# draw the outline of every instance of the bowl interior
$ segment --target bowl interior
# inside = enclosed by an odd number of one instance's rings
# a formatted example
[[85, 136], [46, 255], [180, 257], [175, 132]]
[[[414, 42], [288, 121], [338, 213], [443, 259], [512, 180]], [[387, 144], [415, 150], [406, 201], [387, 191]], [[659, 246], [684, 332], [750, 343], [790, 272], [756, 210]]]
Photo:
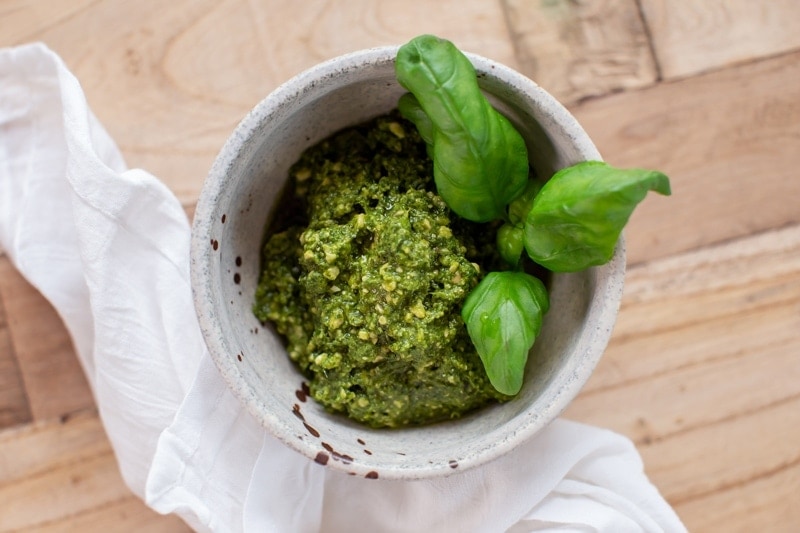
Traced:
[[[241, 123], [221, 152], [207, 180], [196, 210], [192, 241], [192, 274], [198, 315], [209, 350], [223, 376], [238, 397], [272, 434], [309, 458], [357, 475], [386, 478], [419, 478], [450, 474], [495, 458], [537, 432], [561, 412], [584, 384], [606, 346], [618, 309], [624, 274], [624, 252], [621, 242], [611, 263], [579, 273], [553, 276], [551, 284], [551, 308], [529, 360], [523, 390], [512, 402], [488, 407], [459, 420], [416, 428], [393, 430], [374, 430], [325, 411], [303, 392], [304, 379], [285, 354], [280, 338], [256, 319], [251, 311], [260, 268], [260, 251], [268, 219], [284, 215], [276, 204], [291, 167], [303, 150], [344, 127], [362, 122], [395, 107], [402, 90], [394, 76], [395, 47], [361, 51], [323, 64], [287, 82], [256, 107]], [[483, 91], [525, 136], [535, 169], [544, 176], [575, 162], [601, 157], [573, 117], [544, 90], [508, 68], [472, 54]]]

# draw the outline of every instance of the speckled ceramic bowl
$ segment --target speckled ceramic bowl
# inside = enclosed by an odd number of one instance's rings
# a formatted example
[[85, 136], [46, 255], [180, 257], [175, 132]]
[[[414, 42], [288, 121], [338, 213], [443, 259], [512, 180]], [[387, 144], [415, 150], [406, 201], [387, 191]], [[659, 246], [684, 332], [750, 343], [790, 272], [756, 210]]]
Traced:
[[[303, 377], [287, 357], [280, 338], [253, 316], [251, 308], [259, 275], [260, 253], [265, 227], [286, 180], [290, 166], [306, 148], [346, 126], [357, 124], [393, 108], [403, 91], [394, 78], [395, 46], [357, 52], [320, 64], [279, 87], [246, 116], [223, 147], [205, 183], [195, 213], [191, 249], [192, 280], [197, 313], [209, 351], [231, 390], [270, 433], [297, 451], [323, 465], [360, 476], [401, 479], [426, 478], [451, 474], [492, 460], [533, 436], [561, 413], [586, 382], [606, 347], [618, 310], [623, 285], [625, 261], [622, 242], [609, 264], [580, 273], [554, 276], [551, 285], [551, 307], [529, 360], [524, 386], [517, 399], [500, 405], [493, 405], [458, 420], [402, 430], [374, 430], [323, 410], [306, 392]], [[550, 175], [558, 169], [583, 160], [600, 158], [596, 148], [575, 119], [554, 98], [530, 80], [503, 65], [471, 54], [482, 88], [497, 107], [509, 117], [526, 139], [534, 166], [540, 175]]]

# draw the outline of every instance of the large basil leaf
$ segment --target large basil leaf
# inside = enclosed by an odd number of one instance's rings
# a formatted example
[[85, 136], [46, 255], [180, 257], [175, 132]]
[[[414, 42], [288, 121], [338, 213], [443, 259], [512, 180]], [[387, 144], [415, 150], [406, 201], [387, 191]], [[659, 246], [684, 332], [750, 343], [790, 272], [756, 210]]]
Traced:
[[622, 230], [634, 209], [650, 190], [665, 195], [671, 194], [668, 177], [661, 172], [639, 169], [618, 169], [602, 162], [589, 160], [558, 171], [542, 188], [536, 196], [525, 221], [524, 234], [524, 244], [529, 256], [537, 263], [555, 272], [572, 272], [609, 262]]
[[[401, 101], [400, 109], [406, 118], [415, 122], [423, 137], [432, 137], [434, 176], [438, 193], [455, 213], [469, 220], [481, 222], [504, 218], [507, 204], [522, 192], [528, 180], [528, 163], [527, 150], [523, 139], [508, 120], [493, 107], [480, 90], [474, 68], [468, 58], [449, 41], [430, 35], [420, 35], [401, 47], [397, 54], [395, 70], [399, 83], [416, 97], [416, 101], [430, 121], [430, 125], [419, 117], [412, 100]], [[432, 126], [432, 135], [428, 130]]]
[[506, 271], [489, 273], [468, 296], [462, 309], [462, 317], [466, 324], [468, 332], [484, 365], [489, 380], [498, 391], [509, 396], [517, 394], [521, 388], [528, 353], [540, 331], [543, 317], [549, 307], [549, 300], [545, 286], [540, 280], [524, 272]]

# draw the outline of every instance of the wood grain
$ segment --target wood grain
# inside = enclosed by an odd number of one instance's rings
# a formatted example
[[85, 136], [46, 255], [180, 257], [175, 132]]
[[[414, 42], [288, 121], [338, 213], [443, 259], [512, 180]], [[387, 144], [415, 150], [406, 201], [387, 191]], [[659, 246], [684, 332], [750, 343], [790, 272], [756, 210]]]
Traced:
[[520, 70], [567, 105], [587, 97], [602, 95], [619, 90], [648, 86], [656, 81], [657, 73], [649, 42], [636, 0], [606, 0], [591, 2], [577, 2], [566, 0], [552, 0], [539, 3], [540, 9], [531, 9], [531, 2], [527, 0], [503, 0], [507, 10], [508, 22], [516, 45]]
[[31, 415], [34, 420], [44, 420], [61, 417], [93, 406], [93, 400], [88, 385], [62, 321], [47, 300], [21, 276], [6, 256], [1, 256], [0, 261], [0, 298], [7, 314], [7, 328], [22, 381], [24, 385]]
[[643, 13], [653, 41], [653, 45], [663, 78], [668, 79], [686, 76], [736, 63], [743, 62], [783, 53], [800, 48], [800, 3], [795, 0], [773, 0], [762, 2], [747, 0], [640, 0]]
[[25, 528], [27, 533], [57, 533], [67, 531], [85, 532], [92, 531], [107, 533], [128, 533], [133, 531], [151, 533], [181, 533], [193, 531], [176, 516], [162, 516], [148, 510], [138, 498], [131, 496], [102, 506], [96, 507], [54, 521]]
[[32, 418], [22, 379], [16, 359], [12, 344], [3, 303], [0, 298], [0, 429], [30, 422]]
[[[796, 397], [759, 411], [725, 419], [717, 424], [709, 425], [639, 448], [651, 477], [658, 485], [664, 495], [676, 505], [721, 491], [729, 490], [788, 470], [800, 463], [800, 450], [797, 446], [796, 428], [800, 422], [800, 397]], [[752, 530], [758, 530], [760, 525], [741, 515], [740, 521], [750, 523]], [[695, 452], [688, 456], [680, 450], [691, 449]]]
[[88, 460], [96, 456], [109, 453], [110, 447], [95, 410], [87, 410], [69, 417], [32, 424], [0, 432], [0, 441], [4, 453], [0, 457], [0, 486], [9, 485], [25, 479], [41, 476], [52, 470], [70, 464]]
[[768, 348], [799, 342], [797, 305], [800, 300], [800, 230], [797, 225], [633, 267], [627, 271], [623, 303], [609, 348], [585, 390], [600, 391], [659, 377], [720, 359], [736, 359]]
[[19, 430], [10, 430], [0, 433], [0, 504], [0, 531], [152, 531], [189, 531], [179, 519], [160, 517], [146, 508], [142, 502], [133, 496], [123, 482], [111, 449], [96, 413], [87, 412], [64, 420], [49, 421]]
[[676, 510], [688, 524], [692, 524], [694, 531], [702, 532], [723, 531], [733, 533], [749, 533], [755, 530], [779, 533], [795, 533], [800, 522], [800, 507], [789, 503], [795, 501], [800, 491], [800, 464], [794, 464], [763, 476], [743, 485], [736, 485], [676, 505]]
[[[797, 511], [770, 498], [735, 507], [715, 506], [703, 508], [697, 501], [730, 502], [736, 495], [754, 494], [767, 485], [782, 493], [800, 484], [797, 478], [800, 455], [800, 332], [800, 224], [631, 268], [617, 328], [607, 351], [587, 387], [566, 412], [565, 416], [615, 429], [636, 441], [651, 479], [678, 510], [688, 526], [706, 525], [696, 531], [713, 531], [716, 523], [736, 524], [737, 531], [761, 530], [765, 523], [785, 528], [800, 524]], [[764, 505], [774, 515], [763, 523]]]
[[800, 180], [796, 179], [800, 156], [797, 145], [800, 135], [800, 51], [782, 56], [636, 91], [617, 94], [572, 107], [573, 112], [593, 139], [606, 160], [611, 164], [661, 169], [671, 177], [673, 196], [668, 198], [652, 195], [637, 208], [626, 229], [629, 262], [637, 263], [736, 238], [800, 221], [797, 199], [800, 195]]
[[[15, 1], [8, 4], [0, 39], [6, 45], [41, 39], [58, 52], [81, 82], [91, 106], [120, 147], [130, 167], [141, 167], [160, 177], [184, 203], [194, 202], [215, 157], [228, 135], [249, 110], [279, 84], [308, 67], [339, 54], [378, 45], [401, 44], [417, 34], [429, 32], [449, 38], [465, 49], [477, 51], [515, 67], [515, 54], [508, 33], [500, 2], [446, 0], [437, 2], [312, 0], [304, 2], [301, 10], [293, 0], [270, 1], [244, 0], [176, 2], [108, 0], [63, 7], [61, 0]], [[57, 23], [46, 14], [53, 9]]]

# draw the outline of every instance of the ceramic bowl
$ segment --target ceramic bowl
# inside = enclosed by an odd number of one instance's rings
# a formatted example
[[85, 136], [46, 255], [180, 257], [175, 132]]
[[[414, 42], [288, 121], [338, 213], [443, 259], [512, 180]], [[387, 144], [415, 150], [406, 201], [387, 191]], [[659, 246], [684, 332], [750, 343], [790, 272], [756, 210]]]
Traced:
[[[413, 479], [449, 475], [490, 461], [535, 435], [562, 412], [586, 382], [607, 345], [621, 299], [625, 261], [622, 240], [609, 264], [579, 273], [551, 277], [551, 308], [529, 359], [523, 390], [513, 401], [487, 407], [458, 420], [407, 429], [373, 430], [339, 415], [330, 414], [308, 396], [303, 376], [288, 358], [280, 338], [253, 316], [251, 309], [258, 280], [264, 230], [287, 179], [289, 167], [305, 149], [346, 126], [357, 124], [393, 108], [404, 90], [395, 82], [394, 63], [397, 46], [358, 51], [317, 65], [277, 88], [245, 117], [223, 147], [204, 185], [195, 213], [191, 247], [191, 273], [197, 314], [210, 354], [233, 393], [274, 437], [319, 464], [366, 478]], [[570, 113], [542, 88], [515, 71], [489, 59], [468, 54], [477, 69], [481, 88], [500, 111], [510, 118], [526, 140], [533, 164], [540, 176], [577, 162], [601, 158], [594, 145]]]

